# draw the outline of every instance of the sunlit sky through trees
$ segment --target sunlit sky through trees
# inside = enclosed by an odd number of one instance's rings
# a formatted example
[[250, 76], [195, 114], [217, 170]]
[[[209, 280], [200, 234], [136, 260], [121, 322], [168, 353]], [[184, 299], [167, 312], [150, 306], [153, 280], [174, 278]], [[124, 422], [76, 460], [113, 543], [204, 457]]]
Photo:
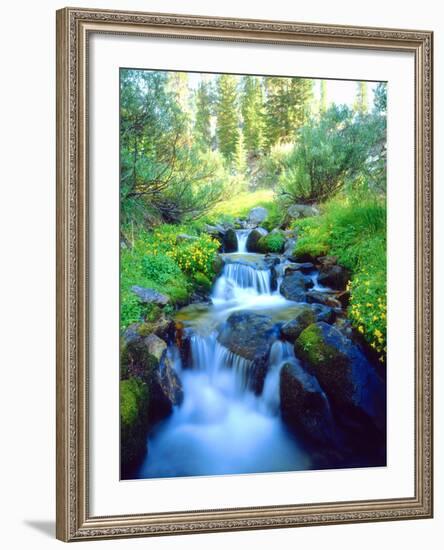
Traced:
[[[326, 96], [327, 106], [332, 103], [339, 105], [343, 104], [352, 107], [356, 99], [358, 81], [350, 80], [325, 80], [326, 86]], [[217, 78], [218, 74], [200, 73], [192, 73], [188, 73], [188, 80], [190, 89], [197, 89], [200, 80], [213, 81]], [[379, 82], [367, 82], [368, 100], [368, 104], [370, 108], [373, 103], [373, 92]], [[319, 100], [322, 79], [312, 79], [314, 84], [313, 90], [315, 99]]]

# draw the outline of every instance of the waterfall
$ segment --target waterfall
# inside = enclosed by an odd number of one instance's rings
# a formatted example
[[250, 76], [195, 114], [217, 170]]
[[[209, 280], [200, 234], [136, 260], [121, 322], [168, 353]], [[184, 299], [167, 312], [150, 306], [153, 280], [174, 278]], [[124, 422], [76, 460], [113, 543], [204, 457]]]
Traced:
[[222, 380], [226, 388], [228, 379], [231, 378], [231, 386], [230, 390], [234, 393], [245, 391], [249, 384], [249, 378], [251, 369], [253, 362], [242, 357], [232, 352], [220, 344], [217, 340], [217, 333], [213, 332], [209, 335], [205, 336], [195, 333], [193, 333], [190, 339], [191, 349], [191, 368], [200, 371], [206, 372], [212, 383], [217, 385]]
[[277, 340], [271, 347], [269, 359], [269, 369], [264, 383], [264, 387], [262, 395], [262, 405], [266, 411], [272, 414], [277, 414], [279, 410], [280, 402], [279, 381], [280, 383], [280, 372], [283, 365], [290, 362], [294, 364], [297, 360], [294, 354], [293, 346], [288, 342]]
[[246, 230], [237, 230], [236, 233], [238, 250], [238, 253], [247, 253], [247, 248], [246, 248], [248, 237], [251, 231], [252, 230], [248, 229]]
[[260, 295], [271, 295], [271, 276], [269, 270], [259, 269], [252, 266], [241, 263], [227, 263], [224, 267], [223, 271], [216, 284], [213, 293], [213, 298], [226, 301], [235, 298], [244, 296], [246, 294], [241, 290], [249, 290], [251, 294]]
[[264, 260], [264, 255], [250, 254], [245, 249], [250, 230], [237, 230], [238, 252], [221, 255], [225, 263], [212, 292], [211, 304], [185, 311], [186, 334], [189, 339], [189, 353], [186, 364], [181, 365], [181, 356], [175, 342], [170, 342], [167, 353], [180, 378], [183, 390], [183, 403], [173, 408], [172, 414], [156, 426], [149, 435], [148, 452], [137, 473], [138, 478], [148, 478], [290, 471], [310, 468], [311, 461], [306, 452], [295, 438], [291, 437], [282, 422], [279, 412], [279, 383], [281, 366], [288, 361], [297, 361], [290, 343], [277, 341], [272, 344], [262, 395], [257, 395], [249, 389], [255, 363], [236, 354], [218, 342], [218, 328], [232, 312], [253, 309], [260, 313], [289, 307], [288, 301], [278, 292], [271, 292], [271, 271]]

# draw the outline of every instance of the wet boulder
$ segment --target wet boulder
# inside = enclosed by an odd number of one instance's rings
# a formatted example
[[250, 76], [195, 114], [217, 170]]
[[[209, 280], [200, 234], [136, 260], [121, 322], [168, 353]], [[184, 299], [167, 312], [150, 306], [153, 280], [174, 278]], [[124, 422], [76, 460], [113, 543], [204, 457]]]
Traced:
[[252, 362], [251, 371], [249, 378], [250, 387], [257, 395], [262, 392], [265, 377], [268, 367], [268, 361], [271, 345], [278, 339], [278, 327], [275, 326], [269, 316], [258, 314], [251, 311], [246, 310], [233, 313], [228, 317], [227, 321], [220, 326], [217, 339], [219, 343], [223, 345], [233, 353]]
[[131, 291], [137, 296], [142, 303], [153, 304], [163, 306], [167, 305], [170, 301], [169, 297], [153, 289], [135, 285], [131, 287]]
[[297, 262], [289, 262], [285, 267], [285, 271], [300, 271], [305, 274], [312, 272], [315, 268], [314, 264], [310, 262], [305, 262], [301, 263]]
[[316, 303], [324, 305], [328, 307], [337, 309], [341, 309], [342, 305], [340, 301], [333, 295], [327, 292], [311, 291], [306, 294], [306, 301], [309, 303]]
[[305, 297], [307, 290], [313, 286], [312, 280], [298, 271], [286, 273], [280, 287], [280, 292], [286, 299], [298, 302], [302, 302], [305, 301]]
[[350, 278], [350, 272], [345, 268], [339, 265], [334, 265], [330, 266], [322, 266], [319, 273], [318, 280], [319, 284], [329, 287], [336, 290], [344, 290]]
[[293, 319], [285, 323], [281, 328], [281, 335], [283, 339], [288, 341], [293, 344], [302, 331], [308, 326], [316, 321], [316, 314], [312, 307], [308, 305], [302, 305], [296, 312]]
[[247, 219], [247, 223], [253, 226], [256, 226], [260, 224], [266, 220], [268, 216], [268, 211], [266, 208], [262, 207], [259, 206], [252, 209], [249, 213]]
[[149, 414], [150, 422], [154, 422], [168, 416], [172, 411], [173, 406], [180, 404], [183, 398], [183, 393], [180, 380], [167, 355], [167, 344], [160, 338], [153, 334], [130, 340], [123, 348], [121, 354], [121, 368], [122, 378], [135, 378], [146, 384], [149, 397]]
[[225, 232], [223, 236], [223, 248], [224, 252], [229, 253], [236, 252], [238, 249], [238, 245], [237, 236], [235, 230], [232, 228], [228, 228]]
[[308, 373], [297, 363], [285, 363], [280, 372], [280, 383], [279, 388], [282, 419], [292, 432], [311, 443], [320, 444], [324, 447], [334, 447], [336, 442], [336, 430], [327, 399], [315, 376]]
[[349, 427], [357, 432], [372, 425], [382, 433], [385, 429], [386, 413], [386, 390], [385, 385], [358, 346], [334, 327], [324, 322], [317, 322], [304, 329], [295, 342], [295, 352], [297, 357], [303, 360], [310, 372], [316, 377], [335, 410]]
[[261, 253], [262, 251], [259, 245], [259, 241], [268, 234], [267, 230], [261, 227], [257, 227], [250, 232], [247, 240], [246, 247], [248, 252], [254, 252]]

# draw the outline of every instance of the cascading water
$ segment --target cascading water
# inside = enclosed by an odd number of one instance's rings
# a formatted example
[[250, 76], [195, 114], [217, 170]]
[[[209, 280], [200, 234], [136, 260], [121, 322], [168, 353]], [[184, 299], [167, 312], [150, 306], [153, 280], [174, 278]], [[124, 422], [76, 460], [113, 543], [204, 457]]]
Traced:
[[247, 241], [251, 230], [247, 229], [245, 230], [237, 230], [236, 233], [238, 248], [238, 253], [247, 253]]
[[261, 313], [265, 311], [282, 311], [295, 306], [276, 292], [271, 291], [271, 274], [261, 255], [246, 253], [246, 246], [249, 230], [238, 230], [239, 252], [224, 255], [225, 266], [213, 289], [212, 304], [199, 309], [199, 313], [187, 325], [190, 332], [190, 357], [187, 365], [182, 365], [177, 348], [172, 343], [168, 351], [170, 360], [181, 378], [184, 395], [183, 403], [174, 409], [172, 415], [158, 425], [149, 436], [147, 457], [135, 476], [145, 478], [288, 471], [310, 468], [310, 461], [306, 453], [283, 425], [279, 411], [279, 380], [281, 367], [287, 362], [297, 362], [291, 344], [278, 340], [273, 343], [269, 353], [268, 368], [262, 393], [256, 396], [250, 389], [250, 380], [254, 363], [232, 352], [217, 341], [217, 327], [234, 311], [254, 309]]

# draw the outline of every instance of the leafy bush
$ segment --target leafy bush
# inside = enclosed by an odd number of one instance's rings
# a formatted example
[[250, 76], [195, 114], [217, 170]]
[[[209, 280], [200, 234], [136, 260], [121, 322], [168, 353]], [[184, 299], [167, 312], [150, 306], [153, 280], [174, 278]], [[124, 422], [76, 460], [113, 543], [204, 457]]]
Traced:
[[355, 116], [351, 110], [344, 106], [340, 107], [333, 106], [316, 121], [312, 120], [299, 130], [297, 143], [284, 162], [284, 167], [279, 177], [277, 192], [280, 202], [285, 206], [297, 203], [311, 204], [326, 201], [359, 175], [370, 180], [385, 180], [385, 170], [379, 160], [384, 154], [385, 134], [385, 118], [378, 115], [363, 115]]
[[349, 316], [355, 328], [380, 355], [381, 361], [385, 361], [386, 339], [386, 207], [384, 203], [375, 198], [364, 201], [352, 196], [347, 198], [335, 199], [324, 205], [323, 214], [317, 217], [307, 218], [295, 221], [294, 226], [298, 231], [299, 237], [293, 254], [297, 257], [301, 257], [305, 254], [310, 254], [315, 257], [327, 254], [338, 256], [338, 263], [352, 271], [352, 279], [349, 284], [350, 297]]
[[257, 167], [253, 175], [253, 182], [257, 188], [269, 188], [274, 189], [282, 170], [286, 167], [286, 163], [294, 147], [294, 143], [281, 143], [273, 146], [268, 153], [260, 159]]
[[144, 277], [145, 277], [160, 284], [165, 284], [177, 277], [181, 277], [181, 270], [174, 260], [168, 256], [163, 254], [149, 254], [141, 258], [141, 271]]
[[[194, 287], [202, 288], [203, 276], [210, 284], [215, 275], [214, 267], [215, 260], [220, 243], [205, 233], [199, 234], [200, 228], [199, 223], [185, 225], [161, 225], [149, 232], [139, 230], [138, 237], [130, 248], [121, 249], [121, 325], [123, 329], [135, 322], [146, 321], [152, 321], [158, 313], [154, 306], [141, 303], [135, 294], [131, 291], [131, 287], [135, 285], [154, 289], [170, 297], [173, 304], [182, 304], [186, 302]], [[184, 233], [196, 238], [177, 241], [177, 236]]]
[[283, 234], [279, 232], [274, 233], [270, 233], [260, 238], [258, 242], [258, 246], [262, 253], [267, 253], [269, 252], [274, 253], [280, 253], [284, 250], [285, 238]]

